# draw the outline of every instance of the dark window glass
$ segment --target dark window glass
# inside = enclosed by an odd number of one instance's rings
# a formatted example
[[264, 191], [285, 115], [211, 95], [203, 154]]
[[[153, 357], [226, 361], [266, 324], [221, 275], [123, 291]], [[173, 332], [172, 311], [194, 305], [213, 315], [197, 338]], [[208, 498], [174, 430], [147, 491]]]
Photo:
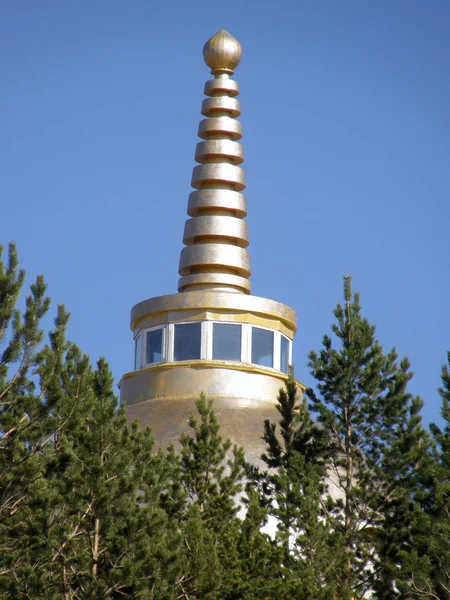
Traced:
[[175, 325], [174, 354], [174, 361], [179, 361], [196, 359], [200, 359], [201, 345], [201, 323], [191, 323], [187, 324], [183, 324]]
[[138, 336], [135, 341], [135, 368], [136, 370], [141, 368], [141, 335], [138, 335]]
[[252, 363], [268, 367], [273, 367], [273, 354], [274, 336], [273, 332], [255, 327], [252, 327]]
[[241, 325], [233, 324], [225, 324], [213, 323], [213, 359], [220, 360], [226, 360], [241, 361]]
[[152, 331], [147, 332], [146, 343], [146, 363], [149, 364], [161, 361], [163, 358], [162, 344], [163, 342], [163, 329], [157, 329]]
[[288, 373], [289, 363], [289, 343], [288, 339], [281, 335], [281, 345], [280, 366], [280, 370], [284, 373]]

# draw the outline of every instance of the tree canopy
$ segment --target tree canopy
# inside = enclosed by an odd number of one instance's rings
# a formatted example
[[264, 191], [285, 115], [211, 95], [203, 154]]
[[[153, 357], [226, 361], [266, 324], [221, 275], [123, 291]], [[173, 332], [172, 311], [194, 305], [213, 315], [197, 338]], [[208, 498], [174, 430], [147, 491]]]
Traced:
[[350, 278], [344, 278], [344, 298], [334, 311], [335, 321], [320, 350], [310, 352], [308, 364], [316, 384], [302, 397], [291, 374], [275, 400], [280, 418], [260, 425], [266, 448], [258, 465], [247, 463], [243, 450], [222, 437], [212, 401], [199, 393], [185, 434], [167, 451], [157, 450], [150, 430], [128, 423], [125, 409], [119, 407], [107, 361], [102, 357], [95, 363], [66, 337], [69, 315], [63, 306], [57, 307], [53, 330], [45, 334], [41, 322], [51, 308], [43, 276], [38, 276], [24, 298], [25, 273], [19, 267], [16, 249], [11, 243], [5, 260], [0, 251], [0, 596], [5, 599], [62, 600], [94, 599], [175, 600], [226, 600], [289, 599], [326, 600], [450, 598], [450, 360], [442, 369], [441, 397], [443, 425], [431, 424], [429, 432], [422, 423], [422, 400], [407, 391], [412, 375], [407, 358], [399, 358], [394, 349], [385, 352], [376, 337], [376, 329], [362, 313], [359, 295], [352, 292]]

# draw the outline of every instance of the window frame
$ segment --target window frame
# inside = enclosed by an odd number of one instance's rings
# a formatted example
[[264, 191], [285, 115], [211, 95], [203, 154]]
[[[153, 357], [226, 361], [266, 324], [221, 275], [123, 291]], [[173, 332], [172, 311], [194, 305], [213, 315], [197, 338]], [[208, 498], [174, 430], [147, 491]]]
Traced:
[[[279, 357], [277, 358], [275, 353], [276, 349], [277, 342], [276, 342], [278, 331], [271, 328], [258, 325], [249, 324], [248, 354], [248, 362], [251, 364], [261, 368], [270, 369], [277, 371], [278, 370], [277, 363], [279, 367]], [[253, 339], [253, 328], [269, 331], [273, 334], [272, 359], [272, 367], [261, 365], [252, 361]]]
[[[142, 334], [142, 330], [135, 336], [134, 341], [134, 369], [135, 371], [140, 370], [144, 367], [142, 367], [143, 362], [143, 358], [142, 345], [143, 347], [142, 339], [143, 339], [141, 335]], [[137, 360], [137, 350], [136, 346], [140, 337], [140, 342], [139, 363], [140, 364], [136, 365]]]
[[[161, 363], [166, 361], [166, 331], [167, 327], [164, 325], [162, 326], [157, 326], [145, 329], [145, 350], [143, 358], [145, 362], [145, 367]], [[162, 330], [161, 353], [162, 358], [158, 361], [150, 362], [146, 362], [147, 354], [147, 333], [157, 330]]]
[[[279, 360], [280, 372], [285, 374], [289, 374], [289, 369], [292, 364], [292, 340], [285, 335], [280, 332], [280, 345]], [[286, 373], [285, 372], [281, 370], [281, 339], [282, 337], [286, 339], [288, 343], [288, 369]]]
[[[141, 329], [134, 339], [135, 348], [134, 355], [136, 360], [136, 346], [137, 340], [141, 335], [140, 366], [134, 365], [134, 370], [138, 370], [168, 362], [188, 362], [192, 360], [200, 360], [223, 361], [235, 363], [243, 363], [285, 374], [281, 369], [281, 336], [288, 341], [288, 368], [292, 363], [292, 356], [293, 348], [291, 339], [280, 331], [269, 327], [236, 321], [217, 320], [194, 320], [166, 323]], [[237, 325], [241, 326], [241, 351], [240, 360], [213, 359], [213, 332], [214, 324]], [[183, 361], [174, 361], [175, 326], [179, 325], [200, 323], [200, 359], [187, 359]], [[253, 328], [269, 331], [273, 334], [273, 366], [269, 367], [252, 362], [252, 346]], [[147, 349], [147, 332], [162, 329], [162, 359], [151, 363], [146, 363]]]
[[[244, 345], [244, 340], [246, 336], [245, 325], [247, 324], [233, 321], [221, 321], [215, 320], [213, 321], [205, 321], [208, 323], [207, 330], [207, 342], [206, 355], [208, 360], [213, 360], [231, 362], [237, 363], [241, 362], [245, 362]], [[234, 325], [242, 327], [241, 328], [240, 360], [226, 359], [213, 359], [213, 348], [214, 324], [227, 325]]]
[[[181, 322], [170, 323], [168, 329], [169, 344], [168, 345], [168, 358], [169, 362], [188, 362], [192, 360], [205, 360], [207, 357], [207, 330], [206, 325], [209, 321], [179, 321]], [[200, 323], [201, 327], [200, 340], [200, 359], [187, 359], [183, 361], [175, 361], [174, 358], [175, 336], [175, 326], [179, 325], [194, 324]]]
[[[161, 325], [145, 328], [140, 331], [139, 335], [143, 336], [141, 346], [141, 368], [145, 368], [167, 362], [167, 324]], [[147, 333], [156, 330], [162, 330], [162, 345], [161, 343], [162, 356], [161, 360], [147, 363], [146, 361], [147, 353]]]

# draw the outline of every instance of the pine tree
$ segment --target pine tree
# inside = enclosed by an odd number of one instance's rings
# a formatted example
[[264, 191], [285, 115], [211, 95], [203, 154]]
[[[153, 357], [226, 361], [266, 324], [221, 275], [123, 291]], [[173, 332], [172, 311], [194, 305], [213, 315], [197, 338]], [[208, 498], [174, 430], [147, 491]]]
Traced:
[[[12, 587], [19, 573], [28, 568], [27, 560], [20, 549], [21, 539], [19, 534], [23, 513], [30, 501], [33, 486], [37, 485], [42, 475], [43, 468], [42, 453], [53, 434], [55, 425], [50, 413], [51, 407], [43, 404], [33, 376], [33, 371], [37, 364], [37, 356], [44, 334], [40, 327], [40, 321], [49, 309], [50, 300], [45, 296], [46, 286], [42, 276], [38, 276], [25, 300], [25, 310], [23, 315], [17, 307], [25, 276], [24, 270], [19, 269], [16, 248], [10, 243], [7, 264], [0, 260], [0, 343], [2, 347], [0, 359], [0, 590]], [[0, 247], [0, 259], [3, 252]]]
[[333, 597], [335, 576], [340, 561], [339, 538], [330, 526], [330, 504], [327, 494], [327, 474], [326, 464], [328, 431], [313, 424], [305, 402], [297, 400], [297, 391], [294, 379], [290, 377], [286, 385], [286, 390], [280, 388], [277, 409], [280, 414], [279, 432], [276, 424], [265, 421], [264, 438], [268, 450], [261, 456], [269, 470], [263, 471], [249, 466], [250, 475], [262, 491], [262, 500], [268, 504], [270, 514], [276, 521], [276, 543], [281, 551], [279, 559], [283, 570], [279, 585], [285, 598], [329, 599]]
[[219, 433], [220, 427], [211, 401], [202, 394], [196, 404], [198, 416], [191, 416], [189, 422], [192, 433], [180, 436], [180, 450], [169, 449], [168, 459], [172, 467], [172, 485], [163, 503], [172, 521], [176, 521], [183, 536], [184, 544], [185, 571], [179, 581], [180, 597], [184, 594], [191, 599], [218, 600], [223, 597], [226, 574], [223, 567], [224, 549], [224, 541], [236, 528], [238, 521], [237, 514], [240, 510], [239, 495], [243, 487], [244, 465], [243, 451], [236, 446], [232, 447], [230, 440], [223, 440]]
[[232, 445], [229, 439], [223, 440], [219, 433], [220, 427], [213, 406], [213, 402], [202, 395], [196, 403], [199, 420], [191, 415], [189, 423], [193, 435], [185, 434], [180, 437], [180, 481], [189, 499], [198, 509], [203, 521], [209, 523], [212, 529], [219, 533], [235, 517], [239, 509], [237, 502], [237, 496], [242, 489], [242, 480], [244, 473], [244, 457], [242, 449]]
[[[55, 437], [54, 445], [48, 454], [45, 486], [36, 501], [29, 531], [35, 541], [35, 553], [42, 558], [34, 570], [37, 588], [43, 590], [42, 598], [169, 598], [178, 576], [178, 537], [170, 533], [165, 512], [159, 508], [147, 486], [143, 504], [144, 481], [164, 470], [162, 454], [152, 455], [153, 440], [148, 429], [139, 433], [136, 426], [128, 427], [124, 408], [116, 412], [117, 400], [112, 389], [112, 377], [104, 359], [100, 359], [95, 370], [91, 368], [88, 357], [70, 344], [57, 373], [57, 381], [46, 381], [45, 362], [42, 368], [42, 387], [50, 393], [59, 395], [60, 420], [68, 420], [67, 427]], [[160, 494], [157, 487], [152, 493]]]
[[223, 575], [219, 597], [224, 600], [257, 600], [265, 598], [273, 600], [289, 600], [283, 585], [282, 550], [262, 529], [267, 523], [268, 509], [262, 505], [258, 492], [250, 482], [246, 487], [245, 507], [245, 517], [241, 514], [241, 519], [235, 520], [221, 540], [222, 549], [221, 554], [221, 564]]
[[430, 477], [433, 467], [432, 443], [427, 432], [424, 430], [420, 413], [423, 403], [420, 398], [414, 397], [410, 399], [408, 411], [403, 423], [397, 424], [395, 434], [390, 441], [390, 447], [386, 446], [383, 464], [383, 486], [386, 496], [379, 509], [382, 521], [376, 532], [376, 554], [373, 570], [372, 584], [378, 599], [382, 600], [405, 599], [410, 597], [404, 586], [404, 572], [405, 558], [410, 556], [417, 544], [417, 533], [414, 523], [417, 512], [429, 499]]
[[319, 354], [311, 352], [308, 359], [311, 372], [317, 381], [318, 394], [310, 388], [307, 393], [318, 421], [330, 434], [330, 473], [339, 494], [335, 506], [339, 511], [334, 527], [343, 537], [345, 562], [337, 580], [339, 597], [345, 599], [363, 598], [369, 591], [379, 588], [377, 592], [379, 598], [396, 598], [395, 576], [401, 552], [393, 552], [393, 539], [400, 549], [410, 542], [410, 518], [413, 500], [411, 496], [420, 461], [427, 455], [428, 441], [421, 424], [420, 411], [423, 402], [407, 393], [407, 385], [412, 376], [407, 359], [399, 361], [395, 349], [386, 354], [375, 337], [375, 327], [362, 316], [358, 294], [352, 296], [351, 277], [344, 277], [344, 306], [338, 304], [334, 312], [337, 322], [332, 328], [334, 339], [327, 335], [323, 338], [323, 348]]
[[429, 492], [424, 498], [422, 502], [417, 504], [413, 521], [415, 537], [413, 551], [405, 556], [406, 567], [404, 583], [405, 597], [412, 597], [429, 598], [437, 600], [449, 600], [450, 594], [450, 435], [450, 351], [448, 357], [448, 365], [442, 366], [442, 385], [438, 390], [442, 400], [441, 414], [445, 425], [440, 427], [433, 423], [430, 426], [436, 448], [435, 462], [429, 470], [432, 479]]
[[19, 270], [15, 247], [11, 246], [7, 268], [0, 262], [0, 336], [4, 346], [0, 365], [0, 596], [6, 600], [21, 598], [55, 600], [94, 598], [172, 599], [178, 590], [176, 583], [182, 571], [179, 555], [180, 536], [168, 522], [167, 514], [160, 508], [160, 497], [166, 486], [167, 466], [163, 454], [152, 454], [153, 441], [149, 430], [139, 431], [136, 426], [129, 428], [123, 408], [118, 410], [108, 366], [102, 358], [94, 370], [87, 356], [65, 338], [69, 314], [60, 306], [47, 346], [40, 347], [44, 336], [39, 324], [49, 307], [42, 276], [32, 285], [23, 316], [15, 309], [25, 274]]
[[[36, 363], [36, 355], [44, 335], [39, 326], [40, 321], [49, 309], [50, 300], [45, 296], [46, 286], [42, 276], [38, 277], [26, 299], [26, 308], [23, 316], [16, 307], [23, 284], [25, 275], [23, 270], [19, 270], [16, 247], [10, 243], [7, 266], [0, 260], [0, 343], [3, 348], [0, 358], [0, 522], [4, 525], [9, 516], [17, 510], [26, 493], [29, 483], [37, 474], [36, 456], [51, 431], [47, 407], [42, 406], [39, 396], [36, 392], [31, 372]], [[0, 245], [0, 258], [3, 249]], [[23, 477], [16, 477], [19, 472]]]

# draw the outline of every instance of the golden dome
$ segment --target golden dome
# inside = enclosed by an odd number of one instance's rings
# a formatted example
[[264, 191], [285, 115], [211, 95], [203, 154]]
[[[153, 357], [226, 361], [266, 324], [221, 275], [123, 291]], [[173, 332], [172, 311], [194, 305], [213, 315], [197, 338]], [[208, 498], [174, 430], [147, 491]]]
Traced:
[[205, 62], [212, 70], [221, 69], [233, 70], [239, 65], [242, 55], [242, 48], [238, 41], [228, 32], [224, 29], [221, 29], [205, 43], [203, 50], [203, 55]]

